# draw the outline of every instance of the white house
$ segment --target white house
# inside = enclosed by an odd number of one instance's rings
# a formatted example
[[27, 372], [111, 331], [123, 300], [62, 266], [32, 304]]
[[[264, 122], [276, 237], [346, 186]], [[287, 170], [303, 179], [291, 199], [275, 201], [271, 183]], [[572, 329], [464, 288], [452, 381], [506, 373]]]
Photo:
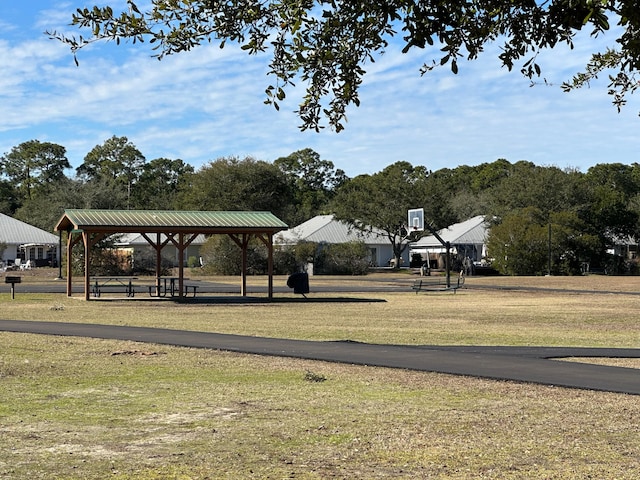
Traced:
[[[141, 233], [130, 233], [118, 235], [113, 245], [120, 251], [125, 252], [129, 255], [134, 263], [137, 256], [144, 255], [155, 255], [155, 251]], [[199, 234], [184, 251], [184, 264], [187, 265], [190, 257], [197, 258], [199, 263], [201, 246], [206, 242], [207, 237], [203, 234]], [[169, 242], [162, 250], [162, 257], [174, 266], [179, 265], [179, 257], [178, 250], [173, 243]], [[166, 242], [166, 235], [160, 234], [160, 243]], [[151, 240], [155, 240], [155, 235]]]
[[[463, 222], [452, 225], [437, 232], [442, 240], [449, 243], [451, 248], [450, 254], [461, 262], [467, 261], [478, 265], [486, 256], [486, 242], [488, 231], [488, 224], [483, 216], [477, 216]], [[426, 263], [429, 258], [429, 267], [434, 268], [443, 268], [442, 263], [446, 248], [435, 235], [428, 235], [409, 245], [410, 255], [420, 254]]]
[[0, 243], [6, 246], [5, 250], [0, 253], [3, 265], [25, 264], [28, 260], [31, 266], [55, 266], [60, 257], [59, 246], [59, 237], [54, 234], [0, 213]]
[[[315, 242], [320, 245], [345, 243], [355, 241], [362, 241], [370, 249], [372, 266], [387, 266], [394, 256], [392, 246], [385, 232], [374, 228], [372, 232], [363, 232], [352, 227], [346, 222], [335, 220], [333, 215], [319, 215], [295, 227], [275, 235], [273, 240], [275, 245], [294, 245], [301, 241]], [[403, 256], [403, 263], [408, 266], [408, 253], [405, 249]]]

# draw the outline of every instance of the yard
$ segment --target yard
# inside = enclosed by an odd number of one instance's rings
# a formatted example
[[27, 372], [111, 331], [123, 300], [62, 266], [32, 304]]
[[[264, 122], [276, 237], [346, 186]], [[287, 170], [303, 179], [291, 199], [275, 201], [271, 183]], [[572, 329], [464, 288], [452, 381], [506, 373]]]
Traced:
[[[0, 333], [0, 477], [11, 479], [36, 478], [194, 479], [241, 478], [456, 478], [567, 478], [637, 478], [640, 471], [640, 401], [634, 396], [416, 372], [115, 341]], [[471, 345], [531, 345], [640, 347], [636, 277], [469, 278], [459, 293], [360, 293], [340, 294], [371, 302], [289, 302], [266, 304], [181, 304], [159, 300], [90, 302], [57, 294], [21, 294], [12, 301], [2, 289], [0, 318], [146, 326], [314, 340], [346, 340], [381, 343]], [[313, 278], [312, 285], [340, 286], [363, 280], [383, 286], [404, 279], [381, 275], [362, 278]], [[605, 363], [640, 368], [637, 359], [606, 359]], [[249, 279], [262, 286], [264, 278]], [[311, 294], [317, 298], [336, 294]]]

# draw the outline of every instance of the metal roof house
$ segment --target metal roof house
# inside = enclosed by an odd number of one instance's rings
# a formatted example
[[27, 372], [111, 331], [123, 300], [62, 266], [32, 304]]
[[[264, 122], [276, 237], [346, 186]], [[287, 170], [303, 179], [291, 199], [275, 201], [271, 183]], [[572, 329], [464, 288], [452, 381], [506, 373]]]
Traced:
[[[457, 256], [459, 260], [469, 259], [473, 263], [481, 262], [486, 255], [486, 241], [489, 227], [484, 216], [480, 215], [472, 218], [460, 223], [454, 224], [437, 232], [444, 242], [448, 242], [451, 246], [452, 253]], [[438, 257], [446, 252], [446, 248], [435, 235], [428, 235], [409, 245], [411, 255], [418, 253], [422, 255], [425, 260], [428, 255], [431, 267], [433, 260], [438, 261]]]
[[[348, 223], [334, 219], [334, 215], [319, 215], [295, 227], [274, 235], [274, 245], [294, 245], [301, 241], [315, 242], [321, 245], [345, 243], [355, 241], [362, 241], [368, 246], [371, 252], [371, 265], [376, 266], [387, 266], [394, 257], [391, 244], [385, 232], [375, 228], [370, 232], [363, 232], [352, 227]], [[408, 254], [406, 250], [403, 255], [405, 264], [408, 265]]]
[[31, 261], [31, 263], [37, 266], [54, 265], [59, 257], [59, 237], [53, 234], [41, 229], [3, 214], [0, 214], [0, 243], [6, 244], [7, 248], [0, 253], [3, 264], [15, 264], [16, 259], [20, 259], [21, 262]]

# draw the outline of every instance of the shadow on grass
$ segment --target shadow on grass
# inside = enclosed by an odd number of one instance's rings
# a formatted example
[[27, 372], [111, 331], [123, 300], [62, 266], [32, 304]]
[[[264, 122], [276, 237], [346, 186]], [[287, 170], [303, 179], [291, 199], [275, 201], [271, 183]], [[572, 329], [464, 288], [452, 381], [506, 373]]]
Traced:
[[269, 299], [265, 297], [205, 296], [200, 297], [192, 297], [180, 300], [181, 303], [196, 304], [281, 304], [298, 303], [302, 304], [311, 303], [386, 303], [386, 299], [374, 298], [334, 297], [322, 297], [318, 298], [308, 297], [278, 297]]
[[317, 298], [309, 297], [278, 297], [274, 298], [246, 296], [206, 296], [202, 296], [181, 298], [175, 297], [152, 297], [148, 298], [144, 297], [91, 297], [89, 302], [102, 302], [106, 303], [113, 302], [171, 302], [185, 304], [237, 304], [241, 305], [260, 304], [286, 304], [297, 303], [301, 304], [318, 303], [386, 303], [386, 299], [376, 298], [332, 297], [321, 297]]

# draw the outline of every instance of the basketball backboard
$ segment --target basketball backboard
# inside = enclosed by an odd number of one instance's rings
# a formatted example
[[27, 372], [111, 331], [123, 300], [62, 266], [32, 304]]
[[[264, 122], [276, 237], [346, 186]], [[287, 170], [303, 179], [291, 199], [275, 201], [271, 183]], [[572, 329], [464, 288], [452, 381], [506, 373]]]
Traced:
[[409, 232], [418, 231], [424, 231], [424, 208], [419, 208], [417, 209], [408, 209], [408, 228]]

